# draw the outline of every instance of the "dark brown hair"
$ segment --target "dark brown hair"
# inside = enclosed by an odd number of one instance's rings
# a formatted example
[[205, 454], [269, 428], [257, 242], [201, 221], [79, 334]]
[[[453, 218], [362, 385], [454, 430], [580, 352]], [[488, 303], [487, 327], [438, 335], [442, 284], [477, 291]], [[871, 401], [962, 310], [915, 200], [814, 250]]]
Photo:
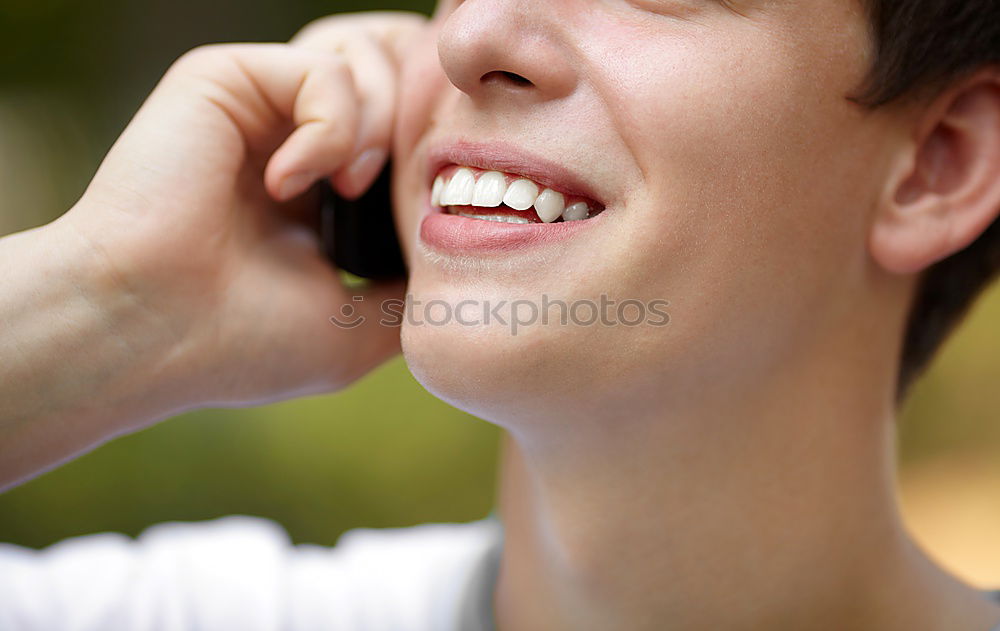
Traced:
[[[949, 83], [985, 66], [1000, 64], [1000, 0], [863, 0], [869, 12], [873, 34], [875, 57], [869, 76], [854, 100], [869, 107], [877, 107], [905, 97], [935, 92]], [[925, 368], [948, 335], [961, 321], [976, 298], [1000, 271], [1000, 224], [995, 220], [974, 243], [924, 271], [910, 313], [902, 352], [897, 393], [900, 401], [914, 380]]]

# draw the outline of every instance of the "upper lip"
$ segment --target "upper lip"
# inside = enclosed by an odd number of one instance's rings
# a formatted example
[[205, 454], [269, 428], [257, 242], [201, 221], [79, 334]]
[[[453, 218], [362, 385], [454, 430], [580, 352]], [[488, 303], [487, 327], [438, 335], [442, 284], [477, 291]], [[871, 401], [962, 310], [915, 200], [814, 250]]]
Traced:
[[502, 141], [476, 142], [462, 140], [449, 143], [440, 143], [432, 147], [428, 154], [426, 181], [431, 182], [443, 167], [452, 164], [508, 173], [525, 177], [541, 185], [566, 194], [584, 197], [604, 206], [603, 202], [584, 178], [562, 164], [543, 157], [511, 144]]

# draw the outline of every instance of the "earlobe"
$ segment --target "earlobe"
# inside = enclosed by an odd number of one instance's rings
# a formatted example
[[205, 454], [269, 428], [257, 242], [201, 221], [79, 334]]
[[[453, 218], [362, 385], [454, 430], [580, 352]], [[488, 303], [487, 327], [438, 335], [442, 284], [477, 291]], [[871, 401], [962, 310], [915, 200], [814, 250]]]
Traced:
[[943, 92], [930, 103], [916, 120], [913, 133], [914, 140], [899, 155], [900, 166], [889, 182], [871, 229], [869, 246], [874, 259], [889, 272], [899, 274], [916, 273], [968, 246], [994, 221], [1000, 211], [1000, 71], [992, 69], [976, 74]]

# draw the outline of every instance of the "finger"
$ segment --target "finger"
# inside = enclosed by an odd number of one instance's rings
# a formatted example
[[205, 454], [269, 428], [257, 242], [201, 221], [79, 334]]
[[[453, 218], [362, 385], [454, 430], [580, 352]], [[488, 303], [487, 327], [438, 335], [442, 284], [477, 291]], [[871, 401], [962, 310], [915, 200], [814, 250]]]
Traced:
[[334, 176], [333, 182], [336, 189], [346, 198], [355, 198], [368, 189], [386, 165], [391, 145], [391, 137], [395, 119], [398, 75], [385, 50], [372, 39], [367, 37], [354, 40], [347, 45], [345, 53], [354, 72], [361, 104], [361, 119], [359, 129], [357, 152], [349, 164]]
[[352, 200], [368, 189], [385, 166], [389, 153], [396, 106], [398, 73], [393, 61], [383, 46], [373, 38], [366, 35], [346, 35], [330, 33], [328, 37], [322, 38], [315, 36], [302, 38], [297, 45], [314, 51], [343, 56], [351, 69], [359, 99], [360, 117], [356, 149], [347, 165], [336, 174], [333, 180], [334, 186], [342, 196]]
[[210, 104], [222, 110], [239, 131], [252, 155], [259, 159], [269, 157], [265, 173], [265, 184], [268, 194], [282, 202], [304, 192], [319, 177], [339, 170], [351, 157], [356, 145], [360, 118], [358, 98], [352, 75], [345, 59], [279, 44], [256, 44], [252, 45], [214, 45], [202, 47], [185, 55], [170, 71], [171, 82], [182, 80], [192, 82]]
[[389, 52], [394, 64], [398, 67], [400, 61], [409, 49], [411, 39], [430, 23], [429, 18], [423, 14], [407, 11], [369, 11], [354, 13], [342, 13], [318, 19], [308, 24], [299, 31], [291, 41], [292, 44], [326, 52], [341, 52], [339, 48], [343, 39], [362, 32], [373, 38]]
[[302, 193], [321, 178], [337, 171], [351, 160], [356, 151], [361, 115], [361, 106], [351, 70], [343, 59], [306, 51], [297, 51], [302, 56], [296, 77], [300, 82], [290, 104], [290, 117], [295, 129], [271, 157], [265, 170], [265, 186], [269, 194], [278, 201], [288, 200]]

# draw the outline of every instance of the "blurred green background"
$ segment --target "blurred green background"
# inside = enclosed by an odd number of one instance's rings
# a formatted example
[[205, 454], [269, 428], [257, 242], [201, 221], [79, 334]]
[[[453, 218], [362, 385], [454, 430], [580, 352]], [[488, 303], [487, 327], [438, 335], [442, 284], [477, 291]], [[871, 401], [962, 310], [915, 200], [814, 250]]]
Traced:
[[[333, 544], [342, 531], [357, 526], [402, 526], [431, 521], [467, 521], [485, 516], [492, 508], [499, 432], [493, 426], [448, 407], [423, 391], [397, 359], [344, 393], [253, 409], [194, 412], [115, 442], [0, 496], [0, 541], [40, 547], [69, 536], [107, 530], [136, 534], [152, 523], [171, 520], [201, 520], [234, 513], [260, 515], [280, 521], [295, 541]], [[76, 201], [112, 142], [170, 63], [187, 49], [208, 42], [286, 40], [309, 20], [334, 12], [381, 8], [431, 11], [433, 1], [207, 0], [2, 0], [0, 12], [0, 235], [53, 220]], [[996, 392], [1000, 379], [1000, 292], [993, 288], [911, 397], [901, 421], [902, 501], [911, 528], [933, 553], [963, 576], [980, 583], [1000, 585], [1000, 431]]]

